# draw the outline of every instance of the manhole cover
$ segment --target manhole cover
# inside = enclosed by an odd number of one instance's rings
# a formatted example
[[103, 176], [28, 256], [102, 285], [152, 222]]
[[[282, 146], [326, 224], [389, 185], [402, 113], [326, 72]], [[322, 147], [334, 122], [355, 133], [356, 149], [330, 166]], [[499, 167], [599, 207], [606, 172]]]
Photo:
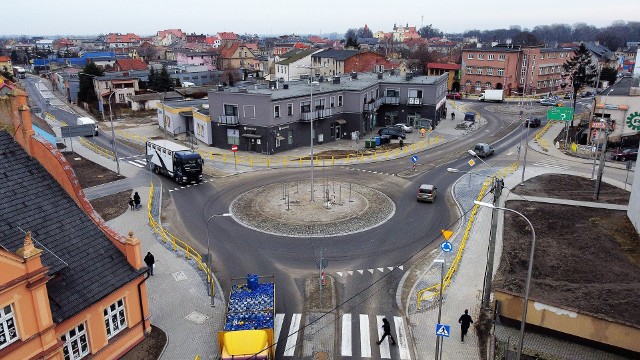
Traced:
[[174, 276], [175, 281], [179, 281], [187, 279], [187, 278], [183, 271], [179, 271], [172, 274], [173, 278]]
[[319, 352], [314, 355], [314, 360], [328, 360], [329, 358], [329, 354], [326, 352]]
[[187, 319], [187, 320], [198, 324], [203, 324], [210, 317], [206, 315], [198, 312], [197, 311], [193, 311], [184, 318]]

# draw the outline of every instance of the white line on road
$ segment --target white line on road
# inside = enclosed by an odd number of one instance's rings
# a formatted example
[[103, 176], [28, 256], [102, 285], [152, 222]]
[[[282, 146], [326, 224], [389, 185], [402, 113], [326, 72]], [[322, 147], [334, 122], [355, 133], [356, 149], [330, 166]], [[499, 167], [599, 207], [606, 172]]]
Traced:
[[344, 314], [342, 317], [342, 333], [341, 352], [342, 356], [352, 356], [352, 335], [351, 318], [351, 314]]
[[[286, 314], [282, 314], [278, 313], [275, 317], [275, 324], [274, 328], [275, 334], [274, 343], [278, 343], [281, 330], [285, 315]], [[277, 350], [277, 346], [276, 344], [276, 348]]]
[[140, 168], [144, 168], [146, 166], [138, 163], [139, 162], [133, 161], [127, 161], [127, 163], [128, 163], [135, 166]]
[[[389, 339], [388, 337], [379, 345], [380, 351], [380, 357], [386, 359], [391, 359], [389, 343]], [[383, 330], [381, 326], [377, 326], [378, 332], [378, 339], [382, 338], [383, 334]], [[382, 324], [382, 319], [385, 317], [378, 314], [377, 319], [377, 325]]]
[[361, 357], [371, 357], [371, 346], [370, 337], [369, 322], [369, 318], [367, 314], [359, 314], [360, 322], [360, 341]]
[[284, 356], [294, 356], [296, 344], [298, 336], [298, 331], [300, 326], [301, 314], [293, 314], [292, 318], [291, 327], [290, 325]]
[[410, 351], [409, 352], [408, 342], [404, 327], [404, 323], [402, 318], [394, 315], [394, 321], [396, 330], [397, 338], [397, 342], [399, 350], [401, 360], [411, 360]]

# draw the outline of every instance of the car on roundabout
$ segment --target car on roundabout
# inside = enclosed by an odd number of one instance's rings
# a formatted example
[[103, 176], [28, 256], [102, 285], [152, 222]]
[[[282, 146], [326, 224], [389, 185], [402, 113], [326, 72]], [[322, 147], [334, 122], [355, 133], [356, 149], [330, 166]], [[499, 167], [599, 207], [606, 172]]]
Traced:
[[475, 156], [482, 157], [487, 157], [494, 154], [494, 148], [489, 145], [485, 143], [479, 143], [474, 146], [474, 147], [470, 153], [473, 152], [474, 155], [475, 153]]
[[437, 189], [434, 185], [426, 184], [421, 184], [418, 190], [417, 197], [417, 201], [420, 202], [429, 202], [433, 203], [437, 194]]

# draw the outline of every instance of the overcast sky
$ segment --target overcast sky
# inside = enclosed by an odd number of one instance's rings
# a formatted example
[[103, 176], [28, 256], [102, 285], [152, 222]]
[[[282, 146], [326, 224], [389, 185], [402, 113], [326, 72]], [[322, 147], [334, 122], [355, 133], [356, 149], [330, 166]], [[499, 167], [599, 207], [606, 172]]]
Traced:
[[478, 0], [439, 1], [429, 0], [405, 1], [377, 0], [321, 0], [317, 1], [283, 0], [240, 1], [216, 0], [107, 0], [103, 1], [71, 0], [4, 0], [1, 7], [3, 16], [0, 22], [0, 36], [12, 34], [25, 35], [82, 35], [131, 32], [140, 35], [150, 35], [164, 29], [179, 28], [188, 33], [211, 34], [222, 31], [230, 31], [240, 34], [314, 34], [335, 32], [342, 35], [349, 28], [359, 28], [367, 24], [372, 31], [391, 31], [394, 23], [420, 27], [430, 24], [446, 33], [451, 33], [474, 29], [480, 30], [506, 28], [515, 25], [531, 29], [535, 26], [559, 23], [572, 25], [581, 22], [600, 27], [610, 25], [614, 20], [635, 21], [640, 20], [640, 0], [619, 0], [614, 2], [599, 0], [532, 1]]

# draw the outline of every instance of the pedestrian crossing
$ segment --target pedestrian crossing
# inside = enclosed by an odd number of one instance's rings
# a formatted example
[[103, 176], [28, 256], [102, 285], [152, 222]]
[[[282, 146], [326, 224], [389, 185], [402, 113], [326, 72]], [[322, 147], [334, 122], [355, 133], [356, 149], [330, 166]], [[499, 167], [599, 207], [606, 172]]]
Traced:
[[[411, 360], [411, 354], [407, 332], [403, 318], [399, 316], [344, 313], [338, 320], [339, 324], [340, 334], [335, 336], [340, 340], [335, 352], [340, 354], [342, 358], [363, 359], [390, 359]], [[314, 342], [316, 335], [304, 333], [305, 320], [300, 313], [289, 314], [276, 313], [274, 324], [274, 337], [277, 341], [275, 350], [278, 358], [285, 357], [295, 357], [300, 355], [300, 342]], [[397, 344], [392, 346], [392, 340], [388, 337], [378, 346], [376, 342], [383, 336], [382, 321], [386, 317], [392, 324], [392, 335]], [[312, 344], [303, 344], [303, 348], [311, 348]], [[287, 325], [287, 330], [283, 329]]]
[[335, 274], [341, 277], [345, 277], [361, 275], [380, 273], [390, 272], [396, 269], [401, 270], [399, 271], [404, 271], [404, 265], [398, 265], [400, 266], [395, 266], [381, 267], [361, 269], [354, 270], [350, 270], [336, 271]]
[[542, 161], [534, 162], [533, 165], [535, 166], [551, 168], [556, 169], [565, 170], [570, 168], [570, 165], [564, 162], [559, 161], [555, 160], [544, 160], [546, 161]]
[[344, 169], [356, 171], [365, 172], [369, 173], [376, 174], [391, 176], [396, 176], [396, 174], [383, 172], [379, 171], [369, 170], [362, 169], [351, 167], [346, 167], [345, 165]]

